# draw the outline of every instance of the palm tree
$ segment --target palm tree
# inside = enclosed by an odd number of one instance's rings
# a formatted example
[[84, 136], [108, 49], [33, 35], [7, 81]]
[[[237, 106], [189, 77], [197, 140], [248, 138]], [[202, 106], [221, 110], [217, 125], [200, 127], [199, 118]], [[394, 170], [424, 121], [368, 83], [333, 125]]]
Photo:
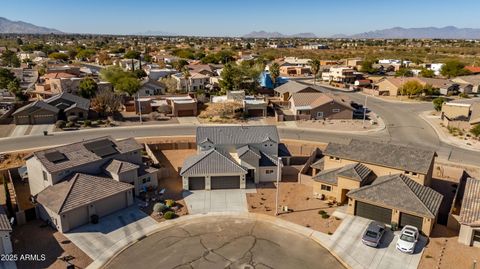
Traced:
[[272, 63], [269, 68], [270, 78], [272, 79], [273, 87], [274, 89], [277, 83], [277, 79], [280, 75], [280, 67], [278, 63]]
[[183, 75], [186, 81], [187, 92], [189, 92], [189, 86], [190, 82], [189, 79], [191, 76], [191, 74], [190, 74], [188, 66], [184, 66], [182, 72]]
[[312, 72], [314, 76], [314, 80], [313, 84], [316, 85], [316, 81], [317, 75], [320, 69], [320, 61], [317, 59], [313, 59], [309, 61], [309, 64]]

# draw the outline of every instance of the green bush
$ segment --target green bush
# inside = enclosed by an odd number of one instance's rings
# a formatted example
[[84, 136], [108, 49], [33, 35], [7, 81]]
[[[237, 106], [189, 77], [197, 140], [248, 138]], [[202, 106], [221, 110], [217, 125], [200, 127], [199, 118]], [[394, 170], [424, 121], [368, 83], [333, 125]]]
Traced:
[[323, 215], [327, 214], [327, 212], [323, 210], [319, 210], [318, 213], [318, 214]]
[[328, 214], [323, 214], [322, 217], [323, 219], [327, 219], [331, 216]]
[[176, 214], [175, 213], [171, 211], [166, 211], [168, 212], [165, 212], [163, 216], [165, 217], [163, 218], [167, 220], [172, 219], [176, 217]]
[[62, 120], [58, 120], [57, 122], [56, 120], [55, 126], [58, 128], [64, 128], [66, 124], [66, 122]]
[[161, 203], [155, 203], [153, 207], [153, 211], [157, 213], [163, 212], [166, 208], [167, 208], [165, 204]]
[[85, 120], [83, 123], [83, 124], [85, 127], [90, 126], [91, 126], [92, 122], [89, 120]]
[[165, 205], [170, 208], [171, 207], [175, 205], [175, 201], [170, 199], [166, 200], [165, 201]]
[[65, 127], [70, 128], [75, 126], [75, 123], [73, 122], [69, 122], [67, 123], [66, 123]]

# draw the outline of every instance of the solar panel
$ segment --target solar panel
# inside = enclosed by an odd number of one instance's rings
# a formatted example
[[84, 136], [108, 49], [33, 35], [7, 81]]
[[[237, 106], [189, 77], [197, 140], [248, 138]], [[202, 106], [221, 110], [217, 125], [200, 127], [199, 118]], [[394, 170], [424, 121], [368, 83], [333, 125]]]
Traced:
[[52, 151], [54, 152], [45, 153], [45, 158], [49, 161], [53, 163], [59, 163], [65, 161], [69, 160], [68, 159], [64, 154], [57, 151]]
[[99, 140], [87, 143], [84, 144], [85, 148], [86, 148], [91, 151], [93, 151], [96, 149], [104, 147], [109, 146], [113, 147], [114, 145], [112, 141], [108, 139], [102, 139], [100, 140]]
[[119, 153], [118, 152], [113, 146], [107, 146], [105, 147], [97, 148], [93, 150], [93, 154], [94, 153], [98, 156], [103, 158], [104, 157], [109, 156], [115, 154]]

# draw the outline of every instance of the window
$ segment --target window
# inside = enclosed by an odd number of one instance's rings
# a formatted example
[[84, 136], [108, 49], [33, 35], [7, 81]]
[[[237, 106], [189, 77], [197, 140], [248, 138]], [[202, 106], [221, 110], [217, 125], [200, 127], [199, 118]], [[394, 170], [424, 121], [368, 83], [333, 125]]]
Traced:
[[273, 174], [274, 172], [274, 170], [270, 169], [269, 169], [264, 172], [267, 174]]
[[46, 181], [48, 181], [48, 177], [46, 172], [44, 171], [42, 171], [43, 176], [43, 180]]
[[414, 172], [413, 173], [412, 171], [412, 175], [415, 176], [418, 174]]
[[336, 113], [340, 112], [340, 109], [332, 109], [333, 114], [334, 113]]
[[331, 186], [327, 185], [323, 185], [322, 183], [321, 188], [321, 190], [327, 191], [331, 191]]
[[150, 182], [150, 177], [147, 177], [142, 180], [143, 184]]
[[323, 118], [323, 114], [324, 115], [322, 111], [318, 112], [317, 113], [317, 117], [319, 118]]

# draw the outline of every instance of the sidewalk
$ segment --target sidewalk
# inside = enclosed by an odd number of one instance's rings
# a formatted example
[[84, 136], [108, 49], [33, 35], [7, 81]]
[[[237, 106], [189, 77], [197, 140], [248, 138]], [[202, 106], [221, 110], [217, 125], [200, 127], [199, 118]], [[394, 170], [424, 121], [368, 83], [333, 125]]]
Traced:
[[[439, 124], [441, 121], [439, 116], [428, 115], [432, 111], [425, 111], [421, 113], [420, 112], [419, 117], [425, 121], [434, 129], [438, 136], [440, 140], [444, 143], [464, 149], [469, 150], [476, 151], [480, 152], [480, 141], [463, 140], [452, 136], [448, 134], [446, 130], [443, 129]], [[470, 145], [466, 144], [469, 143]]]
[[423, 104], [430, 103], [432, 102], [424, 101], [413, 100], [411, 101], [393, 100], [387, 98], [383, 98], [378, 96], [367, 94], [361, 91], [358, 91], [358, 94], [360, 94], [364, 96], [368, 96], [369, 98], [373, 98], [379, 100], [390, 103], [405, 104]]

